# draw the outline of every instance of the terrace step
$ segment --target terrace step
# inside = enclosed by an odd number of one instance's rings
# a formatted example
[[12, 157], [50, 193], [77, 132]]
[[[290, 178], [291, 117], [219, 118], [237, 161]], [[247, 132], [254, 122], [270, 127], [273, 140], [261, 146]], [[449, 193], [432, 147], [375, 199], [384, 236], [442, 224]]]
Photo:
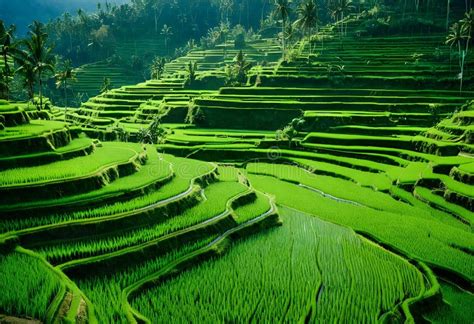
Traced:
[[0, 135], [0, 157], [11, 157], [18, 154], [33, 153], [50, 152], [69, 144], [73, 138], [77, 136], [77, 129], [67, 127], [64, 122], [44, 120], [34, 120], [27, 124], [14, 127], [7, 127]]
[[[186, 236], [194, 237], [209, 233], [209, 225], [214, 226], [222, 223], [227, 224], [236, 224], [231, 214], [232, 206], [240, 206], [247, 203], [252, 192], [243, 184], [233, 182], [232, 186], [226, 179], [224, 182], [217, 182], [204, 189], [199, 196], [199, 200], [192, 204], [185, 204], [172, 213], [168, 213], [145, 224], [124, 227], [111, 231], [95, 234], [94, 238], [105, 243], [97, 248], [77, 251], [68, 256], [60, 252], [58, 256], [54, 251], [68, 244], [78, 245], [89, 244], [90, 238], [75, 240], [68, 239], [64, 242], [45, 241], [41, 247], [49, 261], [57, 264], [79, 258], [88, 258], [110, 253], [135, 246], [154, 245], [159, 242], [173, 242], [169, 247], [186, 241]], [[225, 188], [230, 189], [226, 192], [218, 192], [222, 197], [218, 197], [215, 191]], [[107, 243], [113, 242], [113, 246]]]
[[3, 229], [5, 237], [13, 237], [18, 236], [24, 245], [38, 246], [46, 241], [85, 238], [93, 234], [98, 235], [115, 231], [122, 228], [130, 229], [152, 223], [161, 218], [178, 213], [183, 206], [192, 206], [196, 204], [201, 196], [199, 184], [203, 186], [215, 181], [216, 175], [215, 167], [207, 163], [173, 158], [173, 163], [177, 169], [171, 182], [166, 183], [156, 191], [152, 191], [145, 195], [136, 197], [123, 202], [115, 201], [111, 204], [98, 206], [87, 210], [54, 215], [46, 215], [39, 217], [31, 217], [27, 219], [28, 227], [23, 220], [16, 222], [13, 218], [8, 226]]
[[92, 155], [70, 160], [55, 162], [48, 166], [48, 172], [54, 172], [50, 175], [43, 175], [44, 166], [7, 170], [0, 172], [0, 177], [2, 181], [0, 200], [0, 205], [8, 205], [18, 202], [22, 202], [63, 197], [98, 189], [121, 177], [129, 175], [137, 171], [139, 167], [146, 159], [146, 153], [136, 144], [103, 143], [103, 147], [98, 147]]
[[452, 203], [446, 201], [443, 196], [438, 195], [434, 193], [429, 189], [424, 187], [416, 186], [414, 189], [413, 194], [416, 198], [422, 201], [435, 208], [446, 212], [452, 215], [461, 222], [468, 225], [472, 228], [474, 225], [474, 213], [456, 204]]
[[454, 204], [458, 205], [466, 209], [471, 212], [474, 212], [474, 194], [472, 190], [472, 186], [459, 182], [453, 179], [448, 176], [440, 175], [425, 175], [418, 181], [417, 181], [416, 185], [432, 189], [436, 193], [443, 197], [447, 201]]
[[311, 133], [304, 139], [304, 143], [322, 144], [340, 146], [346, 145], [349, 146], [363, 146], [372, 147], [391, 148], [415, 151], [417, 147], [422, 148], [424, 152], [429, 151], [435, 152], [438, 155], [457, 155], [460, 151], [458, 146], [455, 144], [435, 141], [421, 136], [407, 136], [403, 135], [391, 136], [373, 136], [361, 135], [326, 133]]
[[219, 95], [235, 95], [270, 96], [274, 95], [287, 96], [317, 96], [326, 95], [339, 96], [343, 95], [350, 96], [356, 96], [377, 97], [379, 96], [412, 97], [420, 96], [424, 98], [435, 98], [437, 99], [446, 97], [455, 99], [458, 98], [462, 103], [470, 97], [474, 96], [474, 92], [464, 92], [461, 96], [458, 90], [434, 90], [424, 89], [420, 90], [400, 89], [390, 89], [370, 88], [364, 89], [354, 87], [342, 88], [330, 88], [324, 87], [318, 88], [314, 87], [310, 88], [290, 87], [236, 87], [232, 88], [224, 87], [219, 90]]
[[453, 167], [451, 170], [450, 175], [453, 179], [459, 182], [470, 185], [474, 185], [474, 161], [471, 163], [463, 164], [457, 167]]
[[99, 189], [82, 194], [78, 194], [66, 197], [62, 197], [57, 199], [43, 199], [39, 201], [23, 202], [0, 207], [0, 218], [5, 219], [14, 215], [15, 219], [31, 217], [33, 209], [36, 217], [41, 217], [47, 214], [55, 214], [60, 206], [62, 213], [73, 212], [106, 205], [118, 201], [125, 201], [158, 190], [173, 179], [175, 174], [172, 168], [172, 164], [161, 157], [152, 146], [147, 146], [148, 159], [144, 165], [135, 173], [128, 176], [119, 178], [106, 186]]
[[10, 156], [6, 157], [0, 157], [0, 171], [10, 168], [42, 165], [61, 160], [66, 160], [91, 154], [98, 144], [98, 141], [90, 139], [84, 136], [79, 135], [78, 138], [72, 139], [67, 145], [56, 148], [52, 151], [37, 153]]
[[[200, 256], [195, 261], [202, 260], [205, 253], [210, 250], [219, 254], [221, 254], [215, 251], [221, 251], [222, 247], [218, 249], [214, 248], [229, 239], [238, 239], [253, 233], [272, 226], [277, 226], [281, 224], [276, 206], [271, 202], [271, 207], [268, 211], [261, 215], [256, 215], [251, 219], [231, 228], [224, 232], [220, 232], [216, 239], [199, 251], [193, 252], [188, 255], [184, 256], [185, 264], [189, 264], [189, 260], [193, 259], [196, 254]], [[71, 277], [81, 277], [90, 275], [91, 269], [95, 269], [94, 272], [100, 272], [110, 273], [110, 264], [114, 264], [114, 269], [120, 268], [121, 264], [118, 262], [118, 258], [125, 257], [129, 254], [133, 257], [137, 257], [137, 262], [142, 262], [146, 259], [155, 256], [158, 251], [159, 255], [163, 252], [155, 248], [154, 253], [143, 253], [136, 255], [132, 249], [128, 251], [120, 251], [121, 254], [116, 255], [109, 259], [96, 259], [98, 260], [89, 259], [73, 261], [59, 266]], [[213, 231], [223, 225], [215, 224], [208, 224], [207, 226]], [[150, 250], [154, 245], [143, 247]], [[187, 240], [190, 239], [188, 234]], [[125, 291], [129, 290], [126, 287]], [[178, 259], [182, 260], [183, 258]]]

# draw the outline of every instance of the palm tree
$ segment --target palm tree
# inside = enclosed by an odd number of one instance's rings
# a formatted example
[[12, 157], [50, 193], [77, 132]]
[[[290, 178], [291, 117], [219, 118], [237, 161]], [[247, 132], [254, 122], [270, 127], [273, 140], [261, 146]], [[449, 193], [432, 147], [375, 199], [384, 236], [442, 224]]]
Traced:
[[56, 80], [56, 85], [57, 89], [62, 88], [64, 92], [65, 106], [65, 116], [64, 118], [66, 119], [68, 105], [67, 102], [67, 91], [70, 85], [70, 82], [74, 82], [77, 81], [73, 72], [73, 69], [71, 60], [66, 60], [63, 65], [62, 70], [58, 72], [55, 76]]
[[165, 58], [155, 57], [151, 64], [150, 69], [151, 78], [156, 80], [160, 79], [164, 71], [166, 60]]
[[469, 46], [472, 40], [472, 35], [474, 28], [474, 9], [469, 10], [471, 11], [465, 13], [465, 17], [461, 21], [462, 27], [461, 25], [462, 30], [465, 35], [466, 39], [466, 54], [467, 56], [469, 50]]
[[464, 66], [465, 58], [466, 54], [464, 49], [462, 46], [463, 41], [466, 39], [466, 30], [461, 27], [463, 26], [459, 23], [455, 23], [450, 29], [450, 33], [448, 35], [446, 39], [446, 43], [452, 49], [453, 46], [457, 46], [458, 50], [459, 62], [459, 66], [461, 71], [459, 75], [460, 83], [460, 91], [462, 91], [463, 80]]
[[447, 0], [447, 5], [446, 20], [446, 30], [449, 31], [449, 25], [450, 9], [450, 0]]
[[252, 64], [246, 60], [242, 50], [241, 49], [234, 59], [234, 64], [236, 75], [237, 81], [241, 84], [245, 83], [248, 71], [249, 71], [252, 66]]
[[10, 66], [9, 57], [13, 56], [17, 51], [17, 43], [13, 43], [13, 35], [16, 29], [14, 25], [12, 25], [8, 28], [5, 27], [4, 22], [0, 19], [0, 55], [3, 61], [3, 67], [0, 71], [2, 86], [1, 86], [6, 99], [9, 99], [10, 84], [13, 79], [14, 74], [14, 70]]
[[158, 22], [162, 12], [163, 8], [163, 3], [161, 3], [161, 2], [156, 0], [151, 3], [151, 7], [154, 13], [154, 19], [155, 33], [158, 34]]
[[4, 23], [1, 19], [0, 22], [0, 47], [1, 51], [0, 52], [4, 62], [4, 67], [8, 66], [8, 58], [10, 54], [13, 54], [16, 48], [16, 44], [13, 41], [13, 35], [16, 29], [14, 25], [12, 25], [8, 28], [5, 27]]
[[288, 20], [291, 10], [291, 8], [289, 0], [275, 0], [275, 6], [274, 13], [275, 15], [280, 17], [282, 21], [282, 58], [286, 57], [285, 56], [286, 48], [285, 37], [284, 37], [286, 26], [286, 21]]
[[103, 82], [100, 89], [100, 93], [106, 93], [110, 90], [112, 86], [111, 79], [107, 77], [104, 77], [103, 80]]
[[233, 4], [234, 6], [233, 0], [220, 0], [219, 4], [219, 8], [221, 17], [221, 21], [229, 21], [229, 15], [232, 10]]
[[221, 22], [218, 27], [218, 29], [219, 35], [222, 40], [223, 37], [224, 41], [224, 60], [226, 59], [227, 53], [227, 38], [230, 30], [230, 26], [228, 22]]
[[55, 58], [52, 53], [52, 48], [47, 45], [47, 41], [48, 35], [44, 31], [44, 26], [42, 23], [35, 21], [30, 27], [30, 39], [24, 41], [30, 62], [34, 68], [34, 72], [38, 77], [39, 87], [40, 105], [39, 109], [43, 109], [43, 77], [47, 72], [54, 73]]
[[331, 9], [331, 15], [336, 22], [340, 21], [339, 22], [339, 29], [341, 37], [345, 34], [347, 34], [347, 24], [348, 23], [344, 24], [344, 20], [347, 15], [353, 10], [352, 0], [338, 0], [332, 4]]
[[28, 98], [33, 101], [34, 97], [34, 86], [36, 82], [36, 75], [35, 68], [31, 60], [28, 52], [21, 50], [15, 55], [15, 61], [19, 67], [16, 72], [17, 73], [22, 76], [23, 81], [23, 85], [26, 89], [28, 94]]
[[295, 25], [301, 28], [308, 33], [308, 41], [310, 48], [310, 56], [312, 53], [312, 48], [311, 39], [312, 29], [316, 27], [317, 29], [319, 23], [318, 8], [316, 2], [313, 0], [308, 0], [303, 3], [298, 7], [297, 11], [299, 18], [295, 21]]
[[196, 73], [198, 69], [198, 67], [197, 62], [190, 61], [187, 66], [188, 79], [190, 84], [192, 84], [196, 79]]
[[161, 31], [161, 35], [164, 37], [166, 52], [167, 50], [167, 54], [169, 54], [168, 43], [170, 39], [173, 34], [171, 27], [165, 24], [162, 29]]

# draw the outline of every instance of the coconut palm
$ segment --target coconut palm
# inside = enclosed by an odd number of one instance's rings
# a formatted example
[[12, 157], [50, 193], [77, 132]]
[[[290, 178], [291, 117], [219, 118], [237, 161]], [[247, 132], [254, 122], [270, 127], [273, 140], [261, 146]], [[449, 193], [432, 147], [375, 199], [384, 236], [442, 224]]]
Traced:
[[343, 23], [345, 18], [354, 8], [353, 3], [352, 5], [352, 0], [338, 0], [332, 4], [330, 10], [331, 11], [331, 15], [335, 21], [336, 22], [340, 21], [339, 22], [339, 29], [341, 37], [343, 36], [341, 35], [347, 34], [347, 23]]
[[471, 44], [474, 28], [474, 9], [469, 10], [471, 11], [465, 13], [465, 17], [461, 20], [461, 25], [462, 31], [465, 35], [466, 39], [466, 55], [468, 54], [469, 48], [470, 42]]
[[29, 100], [34, 100], [34, 88], [36, 81], [36, 76], [35, 67], [27, 51], [19, 50], [15, 56], [15, 62], [19, 68], [15, 72], [22, 77], [23, 85], [27, 92]]
[[234, 59], [234, 64], [236, 77], [238, 82], [242, 84], [245, 83], [248, 71], [251, 69], [252, 65], [251, 63], [247, 61], [244, 54], [242, 50], [241, 49]]
[[311, 37], [313, 28], [317, 28], [319, 23], [318, 8], [316, 2], [313, 0], [308, 0], [303, 3], [298, 7], [297, 11], [299, 18], [295, 21], [295, 25], [303, 29], [308, 35], [308, 41], [310, 48], [310, 55], [312, 54], [312, 50]]
[[56, 81], [56, 85], [57, 89], [62, 88], [64, 92], [65, 106], [65, 116], [64, 118], [66, 119], [68, 105], [67, 100], [68, 99], [67, 95], [67, 91], [70, 86], [70, 83], [77, 81], [73, 72], [72, 62], [69, 60], [65, 60], [62, 69], [55, 75]]
[[285, 37], [284, 36], [286, 27], [286, 23], [289, 17], [291, 10], [291, 5], [289, 0], [275, 0], [275, 5], [274, 14], [279, 17], [281, 18], [282, 24], [282, 58], [284, 58], [285, 57], [286, 47]]
[[163, 74], [166, 62], [166, 59], [162, 57], [155, 57], [151, 64], [150, 69], [151, 78], [156, 80], [161, 78], [162, 74]]
[[3, 62], [3, 66], [0, 71], [1, 83], [1, 91], [6, 99], [9, 99], [10, 88], [10, 84], [13, 79], [14, 74], [14, 70], [10, 66], [9, 57], [14, 56], [17, 51], [17, 43], [13, 42], [13, 35], [16, 29], [14, 25], [12, 25], [7, 29], [2, 20], [0, 20], [0, 55]]
[[30, 26], [30, 38], [24, 42], [29, 58], [30, 62], [33, 66], [35, 75], [38, 76], [40, 104], [39, 109], [43, 109], [43, 78], [48, 72], [53, 74], [54, 72], [55, 59], [52, 52], [53, 49], [47, 44], [48, 35], [45, 33], [43, 24], [36, 21]]
[[450, 7], [451, 5], [450, 0], [447, 0], [447, 4], [446, 19], [446, 30], [449, 31], [449, 23], [450, 11]]
[[224, 41], [224, 60], [226, 59], [227, 53], [227, 40], [230, 30], [230, 26], [228, 22], [221, 22], [218, 27], [219, 38], [223, 39]]
[[219, 9], [221, 17], [221, 21], [229, 21], [229, 15], [234, 5], [234, 1], [232, 0], [220, 0], [219, 3]]
[[153, 14], [154, 22], [155, 33], [158, 34], [158, 22], [162, 13], [164, 4], [160, 1], [156, 1], [156, 0], [151, 2], [151, 9], [153, 10]]
[[107, 77], [104, 77], [103, 80], [100, 90], [100, 93], [106, 93], [110, 90], [112, 86], [111, 79]]
[[190, 84], [192, 84], [196, 79], [196, 73], [198, 69], [198, 67], [197, 62], [190, 61], [187, 66], [188, 79]]
[[15, 52], [16, 48], [16, 43], [13, 42], [13, 35], [16, 29], [14, 25], [12, 25], [8, 28], [4, 25], [4, 21], [0, 20], [0, 53], [2, 57], [4, 64], [5, 68], [8, 64], [8, 57]]
[[162, 27], [161, 34], [164, 38], [165, 44], [165, 48], [167, 52], [168, 54], [169, 52], [168, 46], [169, 40], [170, 40], [172, 35], [173, 35], [172, 28], [166, 24]]
[[466, 33], [466, 29], [464, 29], [460, 23], [456, 23], [450, 28], [450, 32], [446, 39], [446, 43], [452, 49], [453, 46], [457, 46], [458, 52], [458, 56], [460, 71], [459, 77], [460, 81], [460, 91], [462, 91], [463, 80], [464, 66], [466, 53], [464, 48], [462, 44], [467, 39]]

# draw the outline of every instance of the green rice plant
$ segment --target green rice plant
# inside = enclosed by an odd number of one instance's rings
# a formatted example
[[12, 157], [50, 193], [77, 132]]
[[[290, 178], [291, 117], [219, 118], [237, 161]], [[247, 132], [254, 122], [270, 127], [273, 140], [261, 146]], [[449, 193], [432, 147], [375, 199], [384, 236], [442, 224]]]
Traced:
[[247, 165], [247, 171], [252, 174], [259, 174], [273, 176], [286, 181], [295, 182], [331, 196], [336, 200], [338, 199], [380, 210], [389, 211], [399, 213], [413, 213], [414, 209], [410, 205], [396, 200], [384, 193], [376, 191], [370, 188], [363, 187], [350, 181], [329, 176], [324, 176], [311, 173], [304, 169], [295, 166], [280, 164], [252, 163]]
[[333, 174], [342, 178], [350, 179], [360, 185], [366, 187], [370, 187], [379, 191], [387, 191], [392, 185], [391, 181], [387, 175], [383, 173], [379, 173], [367, 172], [346, 167], [336, 165], [329, 163], [314, 161], [307, 159], [291, 158], [291, 160], [317, 174], [322, 174], [326, 173], [331, 175]]
[[440, 281], [443, 298], [444, 303], [435, 308], [429, 310], [424, 316], [428, 320], [433, 323], [472, 323], [474, 318], [474, 314], [472, 311], [474, 308], [474, 297], [472, 293], [464, 290], [454, 284], [444, 281]]
[[132, 306], [154, 323], [174, 321], [179, 322], [298, 322], [306, 320], [312, 322], [356, 322], [373, 323], [378, 322], [379, 316], [396, 308], [397, 304], [407, 298], [417, 296], [424, 291], [423, 275], [412, 265], [403, 259], [362, 238], [349, 229], [327, 223], [309, 215], [283, 208], [281, 212], [284, 226], [234, 244], [228, 253], [222, 257], [201, 264], [142, 293], [132, 300]]
[[206, 187], [203, 192], [203, 201], [194, 207], [187, 209], [180, 215], [166, 219], [156, 225], [131, 231], [123, 232], [117, 235], [94, 239], [88, 238], [86, 240], [74, 241], [70, 243], [48, 246], [47, 242], [38, 249], [38, 253], [48, 259], [61, 260], [69, 260], [72, 258], [82, 258], [111, 252], [131, 246], [151, 241], [165, 235], [200, 223], [222, 214], [226, 211], [227, 206], [230, 199], [248, 190], [249, 188], [237, 182], [217, 182]]
[[46, 262], [36, 257], [26, 254], [14, 251], [6, 254], [0, 254], [0, 313], [20, 317], [31, 317], [42, 321], [46, 321], [47, 312], [50, 304], [60, 289], [61, 284], [58, 278], [46, 264]]
[[433, 193], [430, 189], [422, 187], [415, 187], [413, 193], [419, 200], [425, 201], [429, 204], [434, 205], [441, 209], [448, 211], [453, 214], [467, 223], [470, 228], [474, 228], [474, 214], [466, 209], [458, 205], [447, 202], [442, 196], [437, 195]]
[[237, 168], [229, 166], [219, 166], [218, 170], [219, 174], [219, 181], [230, 182], [238, 182], [241, 175], [240, 171]]
[[141, 146], [137, 144], [127, 143], [114, 143], [104, 143], [104, 146], [99, 148], [92, 154], [88, 156], [80, 157], [75, 159], [56, 162], [43, 166], [37, 166], [25, 168], [18, 168], [5, 170], [0, 172], [0, 186], [17, 186], [22, 185], [37, 184], [50, 181], [63, 180], [70, 178], [85, 176], [96, 172], [104, 168], [127, 162], [142, 151]]
[[[214, 166], [208, 163], [189, 159], [177, 158], [166, 155], [165, 160], [171, 162], [175, 176], [172, 181], [165, 184], [159, 190], [125, 201], [119, 201], [94, 208], [90, 208], [85, 210], [45, 215], [41, 217], [35, 217], [16, 219], [12, 219], [7, 222], [0, 222], [0, 232], [5, 233], [11, 231], [15, 231], [45, 225], [52, 225], [77, 220], [112, 216], [123, 213], [129, 212], [155, 204], [158, 202], [177, 196], [187, 191], [190, 187], [193, 179], [213, 171]], [[114, 182], [109, 187], [114, 188]], [[157, 170], [150, 170], [151, 173]], [[127, 179], [125, 182], [132, 181]], [[110, 190], [103, 188], [106, 191]]]
[[0, 133], [0, 140], [8, 140], [26, 137], [31, 137], [40, 135], [46, 132], [51, 132], [55, 130], [60, 130], [65, 128], [66, 124], [63, 122], [48, 120], [31, 120], [30, 123], [7, 128]]
[[234, 210], [234, 214], [236, 218], [237, 223], [242, 224], [269, 211], [271, 208], [270, 198], [262, 193], [260, 192], [256, 192], [256, 200], [251, 203], [240, 206]]
[[147, 146], [148, 158], [145, 165], [142, 165], [139, 171], [128, 176], [119, 178], [108, 185], [97, 190], [71, 196], [62, 197], [58, 199], [34, 201], [30, 203], [23, 202], [16, 205], [10, 205], [9, 208], [15, 210], [16, 208], [23, 209], [47, 206], [65, 206], [72, 203], [93, 201], [96, 199], [110, 198], [110, 196], [115, 196], [119, 197], [119, 193], [127, 193], [135, 189], [139, 189], [156, 182], [172, 176], [172, 167], [171, 163], [167, 161], [165, 156], [156, 152], [152, 146]]
[[122, 290], [143, 278], [158, 271], [167, 264], [189, 253], [207, 245], [217, 237], [211, 236], [207, 238], [188, 244], [181, 248], [173, 250], [162, 256], [139, 264], [134, 264], [122, 271], [115, 271], [111, 269], [110, 273], [105, 276], [92, 276], [88, 278], [77, 279], [77, 286], [85, 293], [94, 305], [99, 322], [106, 323], [127, 323], [122, 304]]
[[257, 190], [274, 195], [279, 204], [297, 209], [301, 211], [313, 214], [325, 220], [353, 228], [356, 232], [361, 232], [376, 240], [384, 243], [412, 258], [447, 268], [468, 280], [472, 280], [474, 276], [474, 270], [471, 265], [474, 257], [463, 251], [473, 249], [474, 235], [470, 232], [452, 227], [434, 219], [422, 218], [415, 213], [398, 213], [361, 206], [342, 201], [337, 201], [318, 192], [287, 182], [279, 180], [273, 177], [248, 174], [248, 178]]

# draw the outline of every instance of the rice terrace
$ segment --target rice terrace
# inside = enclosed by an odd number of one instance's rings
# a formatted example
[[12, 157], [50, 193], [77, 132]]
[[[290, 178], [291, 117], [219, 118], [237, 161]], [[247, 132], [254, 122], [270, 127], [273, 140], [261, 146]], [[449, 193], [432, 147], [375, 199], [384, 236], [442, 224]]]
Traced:
[[49, 0], [0, 1], [0, 323], [474, 323], [474, 1], [470, 0]]

